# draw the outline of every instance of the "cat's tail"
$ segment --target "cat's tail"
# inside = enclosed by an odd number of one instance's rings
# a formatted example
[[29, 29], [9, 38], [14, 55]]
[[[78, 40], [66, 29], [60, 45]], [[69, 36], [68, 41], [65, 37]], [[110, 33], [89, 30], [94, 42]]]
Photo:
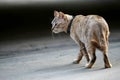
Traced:
[[108, 31], [106, 31], [100, 30], [100, 31], [96, 33], [97, 40], [95, 39], [94, 39], [90, 42], [98, 49], [102, 51], [106, 49], [107, 46], [108, 48], [108, 39], [109, 35]]

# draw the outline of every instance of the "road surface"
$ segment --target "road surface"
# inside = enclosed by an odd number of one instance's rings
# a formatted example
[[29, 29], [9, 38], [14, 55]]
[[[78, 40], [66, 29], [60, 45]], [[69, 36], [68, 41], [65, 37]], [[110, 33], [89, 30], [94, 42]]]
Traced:
[[73, 60], [77, 57], [79, 49], [79, 48], [69, 36], [69, 35], [60, 34], [58, 35], [54, 35], [54, 37], [50, 36], [41, 37], [38, 33], [37, 36], [27, 34], [28, 35], [20, 35], [15, 38], [10, 37], [4, 40], [1, 40], [0, 45], [0, 80], [119, 80], [120, 78], [120, 35], [119, 31], [113, 31], [115, 32], [111, 32], [109, 50], [109, 57], [113, 67], [108, 69], [104, 69], [103, 57], [101, 52], [99, 51], [96, 52], [97, 58], [97, 60], [93, 68], [91, 69], [86, 69], [85, 67], [86, 61], [83, 57], [83, 59], [80, 64], [72, 64]]

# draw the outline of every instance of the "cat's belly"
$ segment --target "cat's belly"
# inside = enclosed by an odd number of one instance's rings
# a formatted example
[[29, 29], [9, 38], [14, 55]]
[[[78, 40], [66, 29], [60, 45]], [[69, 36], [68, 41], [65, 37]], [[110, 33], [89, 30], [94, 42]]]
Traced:
[[80, 38], [79, 36], [80, 41], [84, 43], [87, 43], [87, 38], [85, 36], [81, 36]]
[[87, 38], [83, 36], [83, 37], [80, 38], [80, 41], [85, 44], [86, 49], [88, 45], [88, 41]]
[[[79, 45], [79, 42], [77, 41], [80, 41], [85, 44], [87, 45], [88, 43], [88, 41], [86, 37], [84, 36], [77, 35], [78, 37], [75, 36], [75, 34], [72, 34], [70, 35], [73, 40]], [[87, 47], [87, 46], [86, 45], [86, 47]]]

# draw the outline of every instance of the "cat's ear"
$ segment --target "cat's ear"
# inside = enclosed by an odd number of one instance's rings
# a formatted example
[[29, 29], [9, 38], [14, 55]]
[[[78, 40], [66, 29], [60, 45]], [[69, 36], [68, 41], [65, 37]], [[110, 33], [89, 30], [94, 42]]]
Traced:
[[59, 12], [55, 10], [54, 13], [54, 17], [59, 17]]
[[59, 12], [59, 17], [65, 20], [67, 20], [67, 16], [62, 12]]
[[63, 12], [59, 12], [59, 18], [64, 18], [64, 13]]

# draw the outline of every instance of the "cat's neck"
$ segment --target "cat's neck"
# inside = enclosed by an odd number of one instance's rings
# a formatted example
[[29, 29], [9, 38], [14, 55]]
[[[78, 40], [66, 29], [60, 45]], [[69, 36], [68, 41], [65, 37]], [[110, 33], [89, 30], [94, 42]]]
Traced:
[[70, 33], [71, 23], [72, 25], [73, 16], [71, 15], [66, 14], [66, 15], [68, 22], [67, 26], [66, 27], [66, 32], [69, 33]]

